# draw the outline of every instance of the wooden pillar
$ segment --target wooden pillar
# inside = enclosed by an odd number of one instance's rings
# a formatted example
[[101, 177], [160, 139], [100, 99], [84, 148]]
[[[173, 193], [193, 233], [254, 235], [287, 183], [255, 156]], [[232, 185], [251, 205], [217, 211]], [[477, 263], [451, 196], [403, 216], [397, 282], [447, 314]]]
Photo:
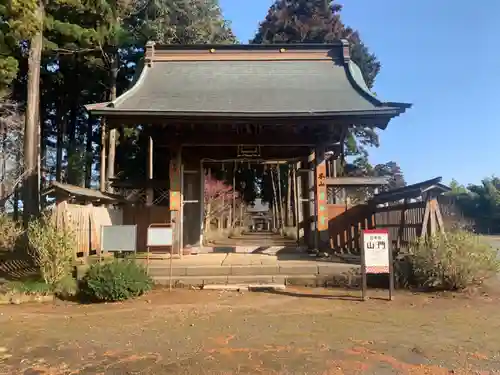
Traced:
[[[148, 136], [148, 152], [147, 173], [149, 182], [151, 183], [153, 179], [153, 174], [154, 168], [153, 159], [154, 155], [153, 154], [153, 147], [154, 145], [152, 136]], [[154, 201], [154, 189], [151, 187], [149, 187], [146, 192], [146, 205], [148, 206], [152, 206]]]
[[308, 244], [309, 248], [314, 249], [318, 249], [318, 238], [316, 235], [317, 224], [316, 209], [316, 160], [315, 150], [311, 150], [311, 152], [308, 158], [308, 193], [309, 207], [308, 211], [309, 221], [309, 229]]
[[[105, 192], [107, 187], [106, 184], [106, 127], [105, 118], [101, 118], [101, 129], [100, 152], [100, 191]], [[62, 146], [58, 144], [58, 148]]]
[[232, 187], [232, 201], [230, 205], [229, 220], [229, 224], [231, 229], [233, 229], [236, 215], [235, 211], [236, 209], [236, 162], [234, 162], [233, 165]]
[[201, 185], [200, 192], [200, 234], [199, 245], [201, 249], [203, 246], [203, 240], [205, 228], [205, 172], [202, 159], [201, 161], [200, 159], [200, 187]]
[[297, 245], [300, 246], [301, 244], [301, 221], [302, 223], [301, 214], [301, 204], [300, 200], [301, 196], [301, 193], [299, 193], [299, 189], [298, 172], [299, 163], [293, 164], [293, 179], [292, 177], [293, 185], [293, 189], [294, 197], [293, 195], [295, 213], [294, 211], [294, 223], [296, 227]]
[[304, 191], [304, 187], [305, 183], [304, 182], [303, 173], [300, 172], [303, 167], [303, 162], [297, 162], [296, 169], [296, 173], [297, 199], [297, 217], [298, 233], [299, 245], [306, 245], [305, 240], [305, 229], [306, 231], [305, 225], [304, 204], [305, 200]]
[[328, 244], [329, 240], [328, 225], [327, 196], [326, 176], [327, 172], [325, 157], [325, 147], [317, 147], [316, 150], [315, 164], [316, 170], [316, 208], [317, 228], [316, 235], [317, 237], [316, 242], [317, 246], [322, 247]]
[[279, 217], [280, 233], [283, 237], [284, 235], [284, 211], [281, 184], [281, 183], [280, 162], [279, 164], [278, 162], [276, 166], [277, 170], [277, 180], [278, 196], [277, 203], [278, 201]]
[[169, 194], [170, 198], [170, 207], [171, 221], [173, 229], [173, 248], [172, 246], [173, 253], [177, 253], [182, 257], [182, 212], [182, 156], [180, 147], [176, 147], [171, 150], [171, 155], [169, 172], [170, 188]]

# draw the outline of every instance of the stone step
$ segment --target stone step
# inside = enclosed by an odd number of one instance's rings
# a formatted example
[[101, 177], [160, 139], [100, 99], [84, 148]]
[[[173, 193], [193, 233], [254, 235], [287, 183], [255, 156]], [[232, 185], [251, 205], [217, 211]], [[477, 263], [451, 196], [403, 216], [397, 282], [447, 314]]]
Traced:
[[334, 276], [353, 272], [358, 267], [346, 264], [318, 263], [313, 263], [301, 262], [301, 264], [294, 264], [291, 262], [284, 262], [284, 263], [272, 265], [240, 265], [220, 266], [216, 265], [198, 266], [185, 265], [182, 266], [174, 265], [170, 271], [170, 267], [167, 263], [155, 264], [150, 264], [148, 271], [152, 277], [161, 276], [169, 276], [171, 271], [172, 276], [179, 277], [219, 276], [249, 276], [256, 275], [279, 276], [302, 275], [306, 274]]
[[[310, 274], [303, 274], [301, 275], [259, 275], [237, 276], [172, 276], [172, 285], [175, 287], [187, 287], [191, 286], [198, 287], [202, 287], [205, 285], [267, 285], [271, 284], [290, 285], [312, 287], [352, 287], [359, 284], [359, 277], [333, 276]], [[170, 281], [170, 276], [154, 276], [153, 279], [156, 284], [161, 285], [169, 285]]]
[[287, 287], [283, 284], [228, 284], [224, 285], [218, 284], [206, 284], [201, 288], [204, 290], [209, 290], [242, 291], [264, 291], [275, 290], [273, 291], [281, 290], [285, 290]]

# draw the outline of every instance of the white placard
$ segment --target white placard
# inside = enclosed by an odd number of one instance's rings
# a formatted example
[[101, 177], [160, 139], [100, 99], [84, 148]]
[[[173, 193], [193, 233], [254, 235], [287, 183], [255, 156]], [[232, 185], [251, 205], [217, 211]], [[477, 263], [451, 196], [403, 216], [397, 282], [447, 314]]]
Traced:
[[137, 234], [137, 230], [136, 225], [103, 225], [101, 228], [101, 250], [105, 252], [118, 252], [122, 251], [131, 252], [136, 252]]
[[150, 247], [171, 246], [173, 242], [173, 232], [171, 227], [148, 227], [147, 236], [147, 246]]
[[366, 273], [389, 273], [390, 271], [389, 265], [390, 261], [390, 248], [388, 231], [384, 230], [364, 230], [363, 234], [364, 264], [366, 268]]

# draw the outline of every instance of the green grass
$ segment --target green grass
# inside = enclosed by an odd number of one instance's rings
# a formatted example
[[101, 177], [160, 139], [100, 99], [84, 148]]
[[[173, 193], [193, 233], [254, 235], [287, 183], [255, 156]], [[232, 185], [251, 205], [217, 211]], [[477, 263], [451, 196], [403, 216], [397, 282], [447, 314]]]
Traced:
[[46, 295], [51, 293], [51, 287], [44, 282], [40, 280], [28, 279], [29, 280], [17, 281], [11, 281], [6, 283], [3, 287], [4, 290], [8, 292], [14, 292], [26, 294], [37, 294]]

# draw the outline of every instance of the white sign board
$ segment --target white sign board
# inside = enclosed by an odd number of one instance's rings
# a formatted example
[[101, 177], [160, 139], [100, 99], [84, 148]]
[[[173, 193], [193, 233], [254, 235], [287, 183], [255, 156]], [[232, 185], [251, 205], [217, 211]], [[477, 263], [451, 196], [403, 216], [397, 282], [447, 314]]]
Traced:
[[152, 247], [171, 246], [173, 242], [173, 232], [171, 227], [149, 227], [147, 233], [147, 246]]
[[378, 230], [363, 230], [364, 263], [366, 268], [366, 273], [377, 274], [390, 273], [389, 263], [390, 265], [390, 250], [389, 235], [387, 230]]
[[132, 252], [136, 252], [137, 236], [137, 230], [136, 225], [102, 225], [101, 228], [101, 250], [105, 252], [113, 252], [117, 251]]

